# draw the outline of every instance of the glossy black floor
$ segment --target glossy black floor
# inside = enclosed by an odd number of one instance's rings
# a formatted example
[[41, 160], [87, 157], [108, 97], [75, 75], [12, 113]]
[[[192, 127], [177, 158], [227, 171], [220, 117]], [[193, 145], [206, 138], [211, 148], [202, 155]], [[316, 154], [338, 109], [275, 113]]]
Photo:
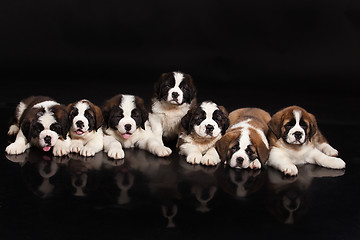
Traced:
[[[268, 87], [257, 93], [263, 97], [257, 98], [249, 91], [240, 91], [241, 85], [234, 89], [225, 84], [214, 88], [199, 81], [199, 100], [211, 99], [227, 107], [229, 111], [239, 107], [250, 106], [261, 107], [272, 113], [290, 104], [302, 105], [318, 117], [320, 128], [331, 144], [339, 151], [347, 166], [345, 170], [331, 170], [312, 165], [301, 166], [297, 177], [285, 178], [276, 170], [268, 168], [257, 171], [230, 169], [226, 166], [208, 167], [188, 165], [175, 151], [169, 158], [158, 158], [142, 150], [133, 149], [125, 151], [125, 161], [111, 161], [102, 151], [90, 159], [71, 154], [67, 157], [57, 158], [34, 148], [19, 156], [7, 156], [2, 152], [0, 162], [0, 239], [219, 239], [258, 239], [304, 239], [360, 239], [360, 148], [358, 139], [360, 124], [353, 111], [359, 111], [360, 98], [354, 94], [348, 94], [347, 88], [322, 91], [320, 87], [299, 97], [288, 91], [277, 97]], [[42, 84], [28, 92], [26, 87], [21, 88], [18, 96], [2, 96], [1, 120], [2, 140], [1, 149], [5, 149], [7, 142], [6, 138], [7, 122], [17, 101], [31, 94], [49, 95], [66, 104], [83, 97], [88, 98], [98, 104], [119, 91], [142, 95], [147, 101], [151, 95], [151, 81], [140, 89], [134, 84], [125, 84], [105, 92], [90, 87], [84, 92], [80, 92], [81, 80], [78, 85], [64, 94], [64, 89], [56, 90]], [[174, 149], [174, 143], [167, 143]], [[7, 92], [12, 87], [4, 88]]]

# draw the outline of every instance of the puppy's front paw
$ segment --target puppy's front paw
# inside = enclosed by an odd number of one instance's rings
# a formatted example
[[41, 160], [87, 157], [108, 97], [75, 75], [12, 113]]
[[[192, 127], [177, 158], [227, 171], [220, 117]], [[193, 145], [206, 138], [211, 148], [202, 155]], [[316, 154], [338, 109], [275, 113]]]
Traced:
[[251, 170], [252, 169], [261, 169], [261, 164], [259, 160], [257, 159], [255, 159], [255, 160], [251, 162], [249, 166]]
[[346, 167], [346, 163], [340, 158], [334, 157], [329, 157], [332, 159], [329, 159], [329, 167], [333, 169], [344, 169]]
[[298, 170], [296, 166], [293, 164], [289, 165], [291, 164], [287, 165], [286, 165], [281, 168], [281, 170], [285, 175], [292, 176], [296, 176], [298, 174]]
[[81, 155], [87, 157], [94, 156], [95, 154], [95, 152], [91, 147], [85, 146], [81, 149], [80, 154]]
[[121, 148], [111, 148], [108, 152], [108, 157], [115, 159], [123, 159], [125, 154], [124, 153], [123, 149]]
[[187, 162], [193, 164], [200, 164], [202, 158], [202, 154], [200, 153], [191, 153], [193, 154], [189, 154], [186, 159]]
[[155, 156], [156, 155], [159, 157], [164, 157], [169, 156], [172, 152], [172, 150], [170, 148], [163, 146], [156, 148], [155, 152]]
[[323, 147], [322, 152], [329, 156], [333, 156], [334, 157], [338, 156], [338, 151], [328, 144], [327, 144]]
[[7, 146], [5, 150], [7, 154], [11, 154], [12, 155], [17, 154], [15, 155], [24, 153], [26, 149], [26, 145], [22, 144], [24, 143], [19, 143], [16, 142], [12, 143], [8, 146], [8, 148]]
[[79, 153], [83, 147], [83, 144], [82, 144], [78, 142], [73, 142], [70, 147], [70, 152]]
[[221, 161], [219, 157], [217, 156], [212, 155], [214, 154], [204, 154], [206, 155], [202, 156], [201, 160], [201, 164], [206, 165], [210, 165], [214, 166], [218, 164]]
[[66, 155], [70, 153], [70, 147], [66, 146], [66, 144], [55, 144], [53, 148], [53, 155], [56, 156], [62, 156]]

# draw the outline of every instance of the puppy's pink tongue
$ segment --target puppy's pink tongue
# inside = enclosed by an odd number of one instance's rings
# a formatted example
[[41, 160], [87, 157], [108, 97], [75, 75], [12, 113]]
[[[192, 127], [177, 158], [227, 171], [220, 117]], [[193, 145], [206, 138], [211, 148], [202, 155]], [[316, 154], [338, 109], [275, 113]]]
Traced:
[[80, 130], [78, 130], [75, 132], [79, 135], [83, 134], [84, 132]]
[[44, 148], [43, 146], [43, 151], [47, 151], [46, 152], [50, 150], [51, 148], [51, 146], [45, 146]]
[[122, 134], [123, 138], [127, 139], [131, 137], [131, 134], [124, 133], [126, 134]]

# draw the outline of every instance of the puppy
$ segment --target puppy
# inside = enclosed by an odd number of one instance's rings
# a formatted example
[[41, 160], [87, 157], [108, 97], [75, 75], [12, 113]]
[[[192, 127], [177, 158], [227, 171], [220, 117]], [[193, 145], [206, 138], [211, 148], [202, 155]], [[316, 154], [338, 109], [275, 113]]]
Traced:
[[162, 137], [168, 140], [176, 139], [181, 129], [181, 120], [186, 114], [196, 103], [196, 98], [197, 90], [190, 75], [180, 72], [170, 72], [168, 73], [163, 73], [160, 78], [155, 84], [154, 89], [154, 96], [152, 100], [152, 107], [151, 112], [149, 115], [149, 120], [152, 130], [159, 142], [163, 143]]
[[236, 168], [243, 168], [260, 169], [268, 158], [269, 154], [269, 144], [266, 137], [268, 130], [268, 123], [271, 118], [270, 114], [258, 108], [242, 108], [234, 111], [229, 114], [230, 126], [225, 135], [217, 142], [216, 147], [222, 161], [231, 167]]
[[215, 147], [216, 142], [222, 137], [229, 125], [228, 115], [224, 107], [216, 105], [216, 104], [210, 101], [204, 101], [199, 106], [192, 109], [181, 119], [181, 124], [185, 131], [179, 135], [177, 146], [179, 150], [179, 154], [186, 156], [186, 162], [193, 164], [216, 165], [221, 161]]
[[19, 154], [24, 153], [26, 149], [30, 148], [32, 145], [43, 149], [43, 151], [49, 151], [53, 149], [52, 151], [55, 156], [62, 156], [69, 153], [71, 140], [67, 137], [69, 129], [68, 116], [65, 107], [48, 97], [40, 96], [32, 96], [21, 101], [17, 106], [13, 120], [8, 132], [9, 136], [16, 136], [15, 142], [11, 143], [6, 149], [6, 154]]
[[71, 152], [79, 153], [83, 156], [94, 156], [95, 154], [103, 149], [103, 132], [101, 128], [103, 123], [103, 119], [102, 112], [100, 108], [89, 101], [84, 99], [73, 103], [69, 104], [66, 109], [69, 116], [69, 122], [71, 123], [70, 132], [69, 130], [72, 141], [70, 148]]
[[146, 130], [145, 129], [145, 124], [149, 125], [148, 120], [148, 113], [145, 108], [143, 100], [139, 97], [131, 95], [125, 95], [119, 94], [108, 100], [106, 102], [102, 109], [104, 118], [104, 150], [110, 158], [119, 159], [124, 158], [124, 152], [122, 148], [130, 148], [137, 147], [148, 151], [151, 153], [160, 157], [164, 157], [171, 154], [171, 149], [163, 146], [155, 137], [149, 126]]
[[345, 168], [345, 162], [341, 159], [336, 157], [339, 152], [329, 145], [327, 141], [320, 131], [319, 131], [315, 117], [304, 109], [297, 106], [292, 106], [281, 110], [272, 116], [269, 126], [271, 131], [269, 131], [270, 153], [267, 164], [281, 171], [286, 175], [295, 176], [299, 172], [295, 164], [303, 164], [307, 163], [316, 164], [324, 167], [336, 169], [341, 169]]

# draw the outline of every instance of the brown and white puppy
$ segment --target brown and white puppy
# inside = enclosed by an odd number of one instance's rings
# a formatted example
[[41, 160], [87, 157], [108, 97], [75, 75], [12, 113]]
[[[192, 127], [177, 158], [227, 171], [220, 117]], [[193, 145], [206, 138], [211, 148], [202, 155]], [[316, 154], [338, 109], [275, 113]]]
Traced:
[[210, 101], [204, 101], [199, 106], [192, 109], [181, 119], [181, 124], [185, 131], [179, 134], [177, 146], [179, 150], [179, 154], [186, 156], [186, 162], [193, 164], [216, 165], [220, 162], [220, 158], [215, 148], [216, 143], [226, 131], [229, 125], [228, 115], [224, 107], [218, 105]]
[[318, 128], [315, 116], [298, 106], [292, 106], [281, 110], [273, 115], [271, 120], [269, 123], [270, 130], [268, 135], [271, 149], [267, 165], [274, 167], [287, 175], [293, 176], [297, 175], [298, 171], [296, 164], [303, 164], [307, 163], [316, 164], [325, 167], [335, 169], [341, 169], [345, 168], [345, 162], [341, 159], [336, 157], [339, 152], [329, 145], [325, 137], [323, 136]]
[[95, 154], [103, 149], [103, 132], [101, 128], [103, 123], [103, 119], [102, 112], [100, 108], [89, 101], [85, 99], [69, 104], [66, 109], [69, 115], [69, 121], [71, 125], [69, 133], [72, 140], [70, 148], [71, 152], [79, 153], [83, 156], [94, 156]]
[[196, 96], [197, 90], [190, 75], [180, 72], [171, 72], [167, 73], [163, 73], [160, 78], [155, 84], [154, 89], [154, 96], [152, 100], [152, 107], [151, 112], [149, 115], [149, 121], [153, 132], [158, 140], [163, 143], [162, 137], [168, 140], [176, 139], [181, 129], [181, 120], [190, 109], [190, 108], [196, 104]]
[[71, 140], [67, 137], [69, 128], [68, 117], [65, 106], [58, 103], [49, 97], [39, 96], [32, 96], [21, 101], [18, 105], [15, 112], [15, 116], [12, 121], [12, 124], [9, 129], [8, 134], [9, 136], [16, 135], [15, 142], [11, 143], [6, 149], [6, 154], [19, 154], [24, 153], [26, 149], [30, 148], [32, 145], [43, 149], [43, 151], [49, 151], [53, 149], [52, 151], [55, 156], [61, 156], [69, 153]]
[[127, 95], [119, 94], [108, 100], [106, 102], [102, 109], [104, 118], [104, 150], [110, 158], [119, 159], [125, 158], [123, 148], [132, 148], [137, 147], [148, 151], [151, 153], [160, 157], [164, 157], [171, 154], [171, 149], [163, 146], [156, 138], [148, 125], [148, 113], [145, 108], [143, 99], [133, 95]]
[[271, 118], [270, 114], [263, 110], [258, 108], [242, 108], [234, 111], [229, 114], [230, 126], [225, 135], [217, 142], [216, 147], [222, 161], [231, 167], [236, 168], [243, 168], [260, 169], [264, 164], [268, 158], [269, 154], [269, 144], [266, 137], [268, 130], [268, 123]]

